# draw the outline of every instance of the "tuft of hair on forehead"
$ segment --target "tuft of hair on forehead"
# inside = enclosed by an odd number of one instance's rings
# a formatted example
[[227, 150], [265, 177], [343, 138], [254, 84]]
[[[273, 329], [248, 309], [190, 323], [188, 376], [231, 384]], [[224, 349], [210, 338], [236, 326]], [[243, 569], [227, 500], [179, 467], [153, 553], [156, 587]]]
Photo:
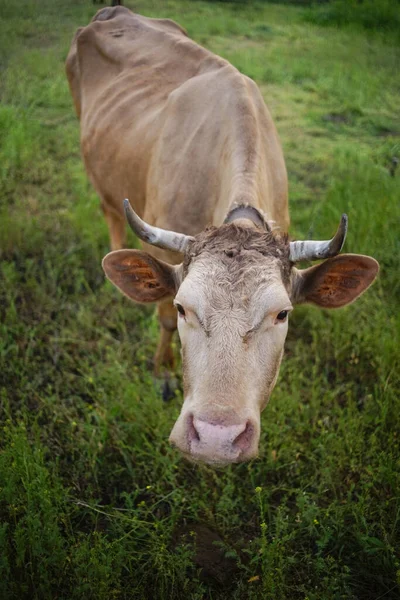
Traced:
[[282, 279], [285, 285], [289, 283], [292, 266], [289, 259], [289, 241], [287, 235], [281, 235], [268, 229], [264, 229], [239, 225], [232, 223], [224, 224], [219, 227], [211, 226], [199, 233], [189, 245], [185, 253], [183, 264], [184, 275], [187, 274], [190, 264], [203, 254], [214, 255], [229, 268], [231, 266], [245, 267], [247, 262], [254, 265], [254, 259], [258, 253], [265, 257], [270, 257], [278, 260], [281, 269]]

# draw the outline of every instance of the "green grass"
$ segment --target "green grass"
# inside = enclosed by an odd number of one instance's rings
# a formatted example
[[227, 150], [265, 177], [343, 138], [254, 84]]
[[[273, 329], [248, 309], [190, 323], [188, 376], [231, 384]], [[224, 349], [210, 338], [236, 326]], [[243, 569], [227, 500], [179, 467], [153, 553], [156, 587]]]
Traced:
[[0, 597], [7, 599], [156, 599], [365, 600], [400, 597], [400, 468], [399, 341], [400, 171], [393, 177], [388, 173], [393, 156], [400, 156], [399, 76], [400, 51], [395, 34], [319, 24], [319, 9], [276, 4], [191, 2], [180, 0], [126, 3], [145, 15], [172, 18], [184, 25], [192, 37], [226, 58], [257, 81], [272, 112], [282, 140], [289, 173], [293, 236], [331, 236], [343, 211], [349, 214], [350, 228], [345, 250], [373, 255], [382, 264], [379, 280], [356, 304], [335, 313], [302, 306], [293, 315], [278, 386], [262, 418], [260, 460], [218, 471], [185, 463], [166, 441], [181, 405], [181, 395], [165, 405], [149, 368], [157, 340], [157, 322], [152, 309], [132, 305], [104, 280], [100, 262], [108, 247], [108, 235], [96, 195], [88, 182], [80, 159], [78, 127], [62, 66], [75, 28], [87, 23], [96, 9], [90, 2], [56, 0], [1, 2], [0, 47], [0, 416]]
[[361, 0], [331, 0], [314, 7], [305, 13], [306, 19], [318, 24], [325, 25], [348, 26], [346, 25], [357, 26], [369, 30], [382, 31], [384, 32], [393, 31], [400, 35], [400, 5], [399, 0]]

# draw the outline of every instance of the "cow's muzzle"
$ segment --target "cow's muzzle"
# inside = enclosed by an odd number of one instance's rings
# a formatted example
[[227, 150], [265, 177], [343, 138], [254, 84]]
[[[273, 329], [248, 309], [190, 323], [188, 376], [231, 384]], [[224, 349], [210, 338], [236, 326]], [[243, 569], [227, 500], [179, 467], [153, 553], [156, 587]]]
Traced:
[[186, 457], [193, 461], [219, 466], [246, 461], [258, 455], [259, 425], [254, 419], [236, 419], [210, 420], [202, 416], [197, 416], [191, 413], [184, 417], [180, 416], [171, 433], [170, 442], [181, 450]]

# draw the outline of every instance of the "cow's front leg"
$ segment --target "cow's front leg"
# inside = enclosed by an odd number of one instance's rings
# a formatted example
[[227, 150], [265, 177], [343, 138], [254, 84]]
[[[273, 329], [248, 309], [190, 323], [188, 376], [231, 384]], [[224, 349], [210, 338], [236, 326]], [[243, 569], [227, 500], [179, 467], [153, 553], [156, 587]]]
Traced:
[[177, 379], [170, 374], [174, 369], [175, 364], [174, 356], [171, 344], [174, 332], [177, 327], [177, 313], [175, 308], [172, 303], [172, 298], [158, 303], [158, 313], [160, 325], [160, 337], [154, 360], [154, 372], [157, 377], [161, 377], [163, 381], [162, 388], [162, 397], [164, 401], [169, 401], [174, 397], [177, 386]]
[[111, 251], [118, 250], [123, 248], [125, 244], [126, 234], [126, 225], [125, 218], [123, 214], [119, 214], [113, 209], [109, 207], [110, 202], [102, 201], [101, 205], [107, 224], [109, 230]]
[[171, 344], [174, 332], [177, 328], [177, 312], [174, 306], [171, 298], [158, 303], [158, 314], [160, 325], [160, 337], [154, 360], [154, 371], [156, 376], [161, 376], [164, 367], [171, 371], [174, 367], [174, 357]]

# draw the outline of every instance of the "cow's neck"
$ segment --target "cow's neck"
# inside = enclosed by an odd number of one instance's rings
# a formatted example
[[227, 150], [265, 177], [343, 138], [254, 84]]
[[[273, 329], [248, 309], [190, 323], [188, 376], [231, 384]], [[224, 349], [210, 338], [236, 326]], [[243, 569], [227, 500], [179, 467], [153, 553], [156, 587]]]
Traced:
[[[258, 145], [259, 141], [256, 134], [255, 139], [249, 140], [244, 139], [238, 140], [232, 146], [235, 150], [225, 158], [220, 174], [219, 197], [215, 206], [214, 225], [219, 226], [225, 221], [226, 216], [234, 211], [235, 207], [242, 206], [252, 207], [263, 214], [267, 220], [276, 220], [273, 198], [274, 189], [269, 180], [269, 175], [260, 156]], [[249, 215], [237, 214], [235, 218], [243, 218], [248, 222]], [[254, 218], [250, 217], [250, 227]], [[253, 151], [251, 153], [249, 147], [250, 145]], [[256, 226], [261, 224], [256, 221]]]
[[[229, 173], [229, 169], [227, 169], [228, 173], [225, 174], [225, 181], [221, 180], [219, 200], [215, 203], [213, 225], [218, 226], [225, 222], [228, 216], [236, 211], [238, 207], [248, 206], [258, 210], [262, 210], [256, 191], [256, 187], [255, 182], [251, 181], [249, 177], [236, 176]], [[249, 215], [240, 213], [235, 214], [235, 219], [249, 220]], [[250, 216], [250, 225], [252, 220]]]

